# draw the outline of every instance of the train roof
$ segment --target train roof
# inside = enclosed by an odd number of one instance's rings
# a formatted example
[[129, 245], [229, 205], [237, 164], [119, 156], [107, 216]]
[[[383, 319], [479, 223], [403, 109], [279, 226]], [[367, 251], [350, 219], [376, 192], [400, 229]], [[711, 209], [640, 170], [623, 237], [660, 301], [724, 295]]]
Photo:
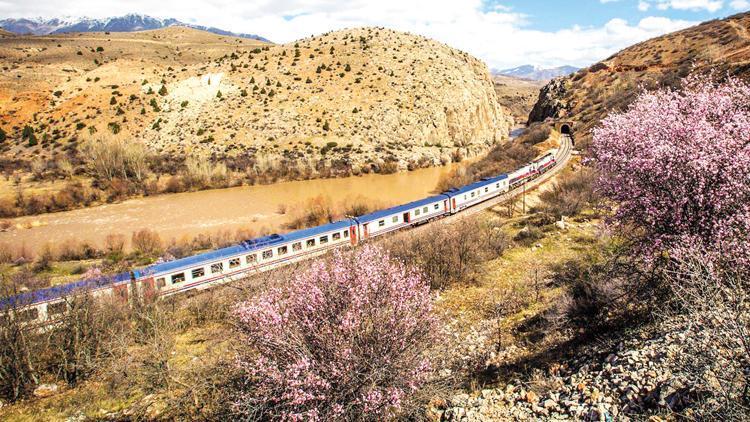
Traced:
[[99, 288], [125, 281], [130, 280], [130, 274], [126, 272], [113, 275], [103, 276], [60, 285], [23, 293], [0, 300], [0, 309], [5, 309], [15, 306], [26, 306], [61, 298], [78, 290]]
[[446, 199], [444, 195], [441, 194], [425, 198], [405, 204], [367, 214], [356, 218], [361, 223], [367, 223], [376, 220], [398, 213], [405, 212], [414, 208]]
[[150, 275], [166, 273], [183, 268], [189, 267], [203, 263], [220, 260], [233, 256], [283, 244], [300, 239], [313, 237], [319, 234], [350, 227], [349, 219], [341, 221], [327, 224], [306, 229], [295, 231], [282, 235], [278, 234], [274, 234], [258, 238], [247, 240], [235, 245], [163, 263], [152, 265], [142, 270], [140, 274], [145, 275]]
[[481, 180], [459, 188], [454, 188], [444, 192], [443, 194], [450, 196], [453, 196], [468, 192], [473, 190], [479, 188], [495, 183], [508, 177], [506, 174], [504, 174], [497, 176], [493, 177], [485, 178]]

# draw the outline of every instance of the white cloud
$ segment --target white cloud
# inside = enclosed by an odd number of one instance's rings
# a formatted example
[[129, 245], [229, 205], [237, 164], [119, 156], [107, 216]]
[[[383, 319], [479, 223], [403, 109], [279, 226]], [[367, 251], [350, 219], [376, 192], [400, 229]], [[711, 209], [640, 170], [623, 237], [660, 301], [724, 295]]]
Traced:
[[723, 7], [723, 0], [656, 0], [656, 7], [660, 10], [666, 10], [670, 8], [678, 10], [700, 11], [703, 10], [714, 13]]
[[735, 10], [746, 10], [750, 9], [750, 1], [746, 0], [734, 0], [730, 2], [730, 7]]
[[651, 6], [648, 2], [641, 0], [638, 4], [638, 10], [644, 12], [648, 11], [649, 10]]
[[39, 16], [86, 15], [93, 17], [115, 16], [133, 12], [147, 14], [158, 17], [173, 17], [184, 21], [214, 26], [238, 32], [256, 33], [277, 42], [288, 42], [314, 34], [355, 26], [384, 26], [392, 29], [424, 35], [473, 54], [495, 69], [527, 64], [553, 66], [564, 64], [583, 66], [596, 62], [625, 47], [649, 38], [690, 26], [695, 22], [648, 17], [633, 25], [621, 19], [613, 19], [599, 27], [586, 27], [574, 26], [556, 31], [541, 31], [528, 28], [527, 17], [503, 6], [487, 8], [483, 0], [381, 0], [376, 2], [369, 0], [257, 0], [253, 1], [231, 0], [100, 0], [31, 0], [10, 6], [0, 0], [0, 16], [17, 17]]

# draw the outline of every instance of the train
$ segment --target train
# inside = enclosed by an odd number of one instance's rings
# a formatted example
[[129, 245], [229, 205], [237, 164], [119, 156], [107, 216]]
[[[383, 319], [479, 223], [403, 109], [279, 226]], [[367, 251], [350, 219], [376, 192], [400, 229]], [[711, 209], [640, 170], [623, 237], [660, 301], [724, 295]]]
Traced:
[[89, 278], [70, 283], [23, 293], [0, 300], [0, 324], [4, 318], [18, 318], [23, 324], [50, 323], [67, 311], [68, 303], [66, 298], [84, 290], [95, 296], [111, 294], [127, 301], [133, 295], [154, 298], [167, 297], [188, 291], [204, 289], [324, 254], [335, 248], [356, 245], [367, 240], [410, 227], [421, 225], [457, 213], [501, 195], [545, 173], [556, 165], [556, 150], [550, 150], [539, 158], [509, 173], [483, 179], [465, 186], [448, 190], [439, 194], [405, 204], [310, 228], [246, 240], [231, 246], [170, 261], [157, 263], [118, 274]]

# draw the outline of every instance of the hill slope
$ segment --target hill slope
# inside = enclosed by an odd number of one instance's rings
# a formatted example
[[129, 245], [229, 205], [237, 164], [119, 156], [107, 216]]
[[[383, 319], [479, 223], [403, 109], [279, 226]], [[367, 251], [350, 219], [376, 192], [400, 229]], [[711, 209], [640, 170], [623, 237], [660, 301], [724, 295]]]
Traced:
[[[154, 152], [171, 158], [205, 154], [217, 160], [233, 158], [261, 171], [270, 163], [292, 162], [314, 172], [322, 165], [347, 169], [398, 161], [401, 167], [437, 164], [459, 149], [463, 155], [474, 155], [505, 139], [512, 120], [498, 104], [488, 70], [482, 62], [462, 52], [422, 37], [376, 28], [344, 30], [283, 45], [271, 45], [175, 27], [163, 30], [112, 34], [85, 34], [39, 37], [16, 37], [0, 41], [0, 56], [13, 65], [0, 81], [0, 125], [14, 141], [5, 143], [5, 156], [19, 159], [52, 158], [66, 152], [75, 155], [78, 142], [108, 131], [145, 142]], [[38, 146], [29, 146], [21, 133], [28, 124], [41, 141]]]
[[637, 44], [619, 52], [603, 61], [567, 77], [556, 79], [544, 87], [529, 117], [530, 122], [541, 121], [547, 117], [574, 119], [578, 144], [585, 146], [590, 139], [590, 130], [611, 111], [622, 110], [634, 99], [641, 85], [647, 89], [666, 86], [675, 87], [681, 78], [693, 72], [704, 72], [713, 71], [717, 76], [730, 75], [746, 78], [750, 77], [750, 13], [743, 13], [721, 20], [709, 21], [684, 30], [659, 37]]

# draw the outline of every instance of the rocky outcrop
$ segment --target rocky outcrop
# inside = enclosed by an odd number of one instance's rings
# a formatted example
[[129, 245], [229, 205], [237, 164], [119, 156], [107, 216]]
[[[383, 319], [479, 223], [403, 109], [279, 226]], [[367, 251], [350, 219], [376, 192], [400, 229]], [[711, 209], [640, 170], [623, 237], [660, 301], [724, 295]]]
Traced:
[[552, 80], [540, 90], [538, 99], [529, 115], [528, 123], [543, 121], [548, 118], [557, 118], [562, 116], [568, 106], [566, 98], [567, 89], [566, 82], [567, 78], [557, 78]]

